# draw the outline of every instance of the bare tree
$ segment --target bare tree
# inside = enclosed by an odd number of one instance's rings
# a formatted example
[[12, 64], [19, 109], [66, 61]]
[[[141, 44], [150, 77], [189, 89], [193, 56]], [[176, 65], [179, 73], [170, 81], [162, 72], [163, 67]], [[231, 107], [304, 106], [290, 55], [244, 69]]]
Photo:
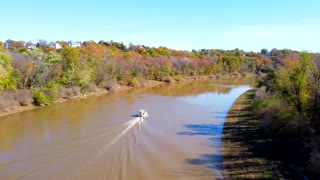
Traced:
[[48, 44], [48, 42], [47, 41], [43, 39], [39, 39], [37, 44], [37, 48], [46, 48]]

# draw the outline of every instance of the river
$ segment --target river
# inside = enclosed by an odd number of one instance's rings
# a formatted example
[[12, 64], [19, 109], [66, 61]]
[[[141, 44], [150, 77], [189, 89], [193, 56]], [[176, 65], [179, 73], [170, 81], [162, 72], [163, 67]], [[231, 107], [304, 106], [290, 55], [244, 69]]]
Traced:
[[[221, 136], [224, 121], [229, 108], [238, 96], [250, 88], [250, 81], [219, 81], [207, 80], [167, 85], [151, 88], [134, 89], [121, 92], [115, 92], [100, 96], [79, 100], [72, 100], [11, 115], [0, 118], [0, 179], [83, 179], [138, 180], [179, 179], [183, 180], [194, 179], [223, 179], [221, 172], [221, 158], [220, 154]], [[135, 115], [141, 107], [148, 110], [149, 116], [145, 121], [136, 120]]]

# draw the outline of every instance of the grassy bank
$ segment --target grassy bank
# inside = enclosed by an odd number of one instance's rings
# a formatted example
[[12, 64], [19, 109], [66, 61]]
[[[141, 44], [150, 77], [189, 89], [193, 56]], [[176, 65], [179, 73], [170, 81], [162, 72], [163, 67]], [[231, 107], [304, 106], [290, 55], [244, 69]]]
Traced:
[[251, 108], [250, 107], [250, 102], [254, 97], [254, 90], [249, 90], [237, 99], [229, 111], [226, 120], [223, 131], [222, 144], [222, 158], [223, 156], [222, 172], [225, 179], [304, 179], [303, 175], [292, 165], [290, 164], [283, 158], [286, 152], [290, 154], [291, 152], [290, 147], [281, 146], [281, 151], [279, 144], [273, 140], [265, 136], [263, 129], [259, 125], [259, 121], [253, 117]]

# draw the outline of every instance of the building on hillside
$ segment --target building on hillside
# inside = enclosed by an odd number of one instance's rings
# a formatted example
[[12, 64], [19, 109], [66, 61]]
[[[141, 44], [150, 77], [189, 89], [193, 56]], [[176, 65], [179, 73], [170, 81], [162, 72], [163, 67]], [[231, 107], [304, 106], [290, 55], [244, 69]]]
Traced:
[[32, 42], [28, 42], [23, 45], [28, 49], [37, 49], [36, 44], [33, 44]]
[[48, 45], [49, 48], [55, 48], [55, 43], [54, 42], [50, 42]]
[[56, 43], [52, 42], [51, 41], [48, 45], [48, 47], [57, 49], [61, 49], [62, 47], [62, 45], [57, 42]]
[[62, 45], [57, 42], [55, 44], [55, 49], [61, 49], [62, 47]]
[[9, 43], [5, 42], [3, 43], [5, 44], [3, 44], [6, 49], [10, 48], [9, 47]]
[[68, 41], [68, 46], [75, 47], [80, 47], [81, 45], [81, 43], [80, 42], [72, 41]]

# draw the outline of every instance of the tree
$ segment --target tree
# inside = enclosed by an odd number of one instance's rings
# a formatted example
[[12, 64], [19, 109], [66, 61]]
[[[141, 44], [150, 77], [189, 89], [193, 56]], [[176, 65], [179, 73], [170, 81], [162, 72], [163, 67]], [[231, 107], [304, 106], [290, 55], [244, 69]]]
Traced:
[[225, 64], [226, 63], [228, 69], [225, 69], [225, 71], [229, 73], [238, 72], [241, 66], [239, 65], [241, 64], [243, 59], [241, 58], [243, 57], [231, 56], [226, 56], [222, 58], [222, 60]]
[[26, 49], [24, 45], [26, 43], [23, 41], [16, 41], [8, 39], [7, 41], [6, 39], [6, 45], [7, 43], [8, 47], [11, 51], [18, 52], [22, 49]]
[[61, 53], [64, 66], [64, 68], [66, 71], [71, 70], [73, 72], [75, 71], [79, 64], [79, 51], [76, 49], [72, 47], [68, 46], [64, 47], [63, 46]]
[[11, 65], [12, 61], [11, 55], [5, 52], [1, 51], [0, 51], [0, 91], [6, 89], [14, 89], [16, 88], [16, 84], [15, 79], [13, 75], [14, 75], [14, 73], [13, 69]]
[[312, 98], [310, 103], [311, 107], [311, 113], [312, 111], [311, 118], [311, 123], [315, 125], [319, 123], [320, 123], [320, 118], [316, 119], [317, 115], [318, 113], [319, 115], [319, 102], [320, 82], [320, 56], [318, 55], [314, 55], [313, 58], [313, 60], [310, 67], [310, 79], [308, 85], [310, 89], [311, 92], [310, 93]]
[[63, 47], [61, 52], [62, 58], [63, 68], [64, 72], [63, 76], [62, 83], [68, 86], [70, 86], [74, 83], [73, 81], [75, 77], [76, 73], [76, 72], [79, 68], [80, 63], [79, 60], [79, 51], [75, 48], [68, 46], [64, 46], [66, 47]]
[[[87, 65], [89, 67], [83, 68], [82, 68], [85, 72], [89, 72], [84, 74], [90, 74], [90, 80], [94, 80], [96, 85], [98, 86], [106, 80], [106, 74], [105, 69], [106, 71], [106, 64], [107, 58], [106, 47], [102, 44], [105, 42], [102, 42], [98, 44], [94, 43], [87, 43], [86, 46], [82, 47], [80, 50], [81, 57], [80, 58], [82, 63]], [[82, 84], [86, 84], [84, 83], [79, 83]]]
[[39, 39], [36, 45], [37, 48], [42, 48], [40, 49], [45, 50], [48, 46], [48, 42], [46, 40], [40, 39]]
[[5, 49], [4, 45], [0, 40], [0, 51], [3, 51]]
[[260, 55], [261, 54], [267, 56], [269, 53], [268, 49], [265, 48], [261, 49]]
[[310, 58], [307, 53], [303, 52], [304, 53], [301, 53], [299, 61], [289, 60], [285, 61], [285, 66], [280, 68], [276, 77], [278, 82], [279, 88], [281, 90], [283, 98], [284, 98], [293, 104], [297, 112], [301, 115], [303, 115], [305, 108], [305, 106], [309, 97], [307, 84], [308, 75], [308, 71], [310, 67]]
[[277, 56], [278, 52], [278, 49], [274, 48], [270, 51], [270, 55], [273, 56]]
[[44, 83], [45, 84], [49, 82], [54, 82], [59, 80], [61, 75], [60, 71], [59, 71], [60, 69], [62, 58], [60, 55], [54, 52], [51, 52], [45, 56], [43, 62], [42, 67], [42, 76]]

